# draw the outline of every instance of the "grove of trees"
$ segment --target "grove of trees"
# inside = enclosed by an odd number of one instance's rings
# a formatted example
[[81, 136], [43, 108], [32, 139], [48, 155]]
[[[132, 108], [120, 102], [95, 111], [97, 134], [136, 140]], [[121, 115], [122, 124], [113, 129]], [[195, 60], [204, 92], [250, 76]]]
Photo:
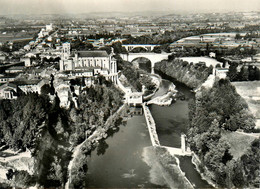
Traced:
[[[241, 129], [245, 131], [250, 131], [254, 130], [255, 125], [253, 117], [249, 112], [246, 102], [237, 94], [235, 89], [228, 80], [221, 79], [216, 81], [211, 89], [202, 88], [196, 95], [196, 101], [192, 100], [189, 105], [190, 111], [190, 127], [188, 133], [189, 143], [192, 150], [198, 155], [202, 162], [202, 167], [206, 166], [213, 174], [212, 179], [217, 183], [219, 187], [229, 187], [233, 186], [238, 187], [249, 187], [255, 186], [258, 172], [259, 174], [259, 166], [253, 167], [252, 166], [253, 161], [258, 161], [258, 165], [259, 165], [259, 147], [257, 151], [255, 145], [257, 142], [253, 143], [249, 150], [241, 157], [236, 160], [230, 152], [231, 147], [228, 141], [222, 138], [222, 131], [227, 130], [232, 132]], [[253, 156], [258, 159], [251, 159], [254, 158], [248, 155], [253, 151], [257, 152]], [[257, 141], [259, 145], [259, 139]]]
[[197, 87], [205, 81], [212, 72], [212, 66], [210, 67], [206, 67], [205, 63], [197, 64], [189, 63], [185, 61], [178, 59], [174, 59], [174, 57], [168, 57], [171, 59], [167, 60], [164, 60], [159, 63], [155, 64], [155, 65], [154, 69], [174, 78], [192, 88], [196, 88]]
[[[5, 145], [12, 149], [24, 151], [26, 148], [30, 150], [35, 160], [35, 174], [30, 176], [24, 172], [16, 171], [11, 174], [22, 179], [18, 182], [27, 187], [26, 183], [32, 184], [36, 182], [45, 187], [63, 187], [67, 179], [68, 174], [67, 171], [68, 164], [71, 158], [71, 148], [79, 144], [95, 131], [97, 128], [104, 127], [106, 120], [122, 105], [122, 93], [109, 81], [104, 78], [98, 77], [95, 85], [84, 89], [77, 98], [78, 107], [75, 106], [73, 100], [69, 109], [60, 108], [60, 101], [56, 93], [52, 104], [48, 96], [51, 92], [51, 86], [47, 85], [42, 87], [42, 95], [35, 93], [20, 96], [15, 100], [0, 100], [0, 145]], [[71, 88], [79, 82], [71, 81]], [[88, 153], [92, 150], [92, 145], [89, 145]], [[82, 174], [86, 174], [86, 169], [82, 169]]]
[[149, 93], [156, 88], [154, 82], [153, 84], [150, 77], [146, 75], [146, 72], [142, 70], [135, 68], [132, 63], [125, 61], [124, 61], [119, 57], [117, 57], [118, 68], [124, 75], [133, 88], [140, 92], [142, 91], [142, 85], [143, 87], [144, 85], [148, 92]]
[[248, 66], [242, 66], [239, 72], [238, 69], [238, 63], [231, 63], [227, 75], [229, 77], [230, 81], [249, 81], [260, 80], [260, 71], [258, 67], [250, 65]]

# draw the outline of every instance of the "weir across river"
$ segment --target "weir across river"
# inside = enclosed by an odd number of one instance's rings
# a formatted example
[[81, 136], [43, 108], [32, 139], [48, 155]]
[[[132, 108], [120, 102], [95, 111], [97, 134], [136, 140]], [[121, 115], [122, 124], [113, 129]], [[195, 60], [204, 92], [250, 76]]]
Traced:
[[183, 133], [181, 136], [181, 148], [177, 148], [165, 146], [161, 146], [160, 143], [156, 130], [156, 125], [151, 113], [149, 109], [146, 105], [146, 103], [143, 103], [142, 105], [148, 129], [152, 145], [153, 146], [159, 146], [165, 148], [169, 151], [170, 154], [174, 155], [187, 156], [191, 156], [191, 152], [186, 150], [186, 145], [185, 136]]

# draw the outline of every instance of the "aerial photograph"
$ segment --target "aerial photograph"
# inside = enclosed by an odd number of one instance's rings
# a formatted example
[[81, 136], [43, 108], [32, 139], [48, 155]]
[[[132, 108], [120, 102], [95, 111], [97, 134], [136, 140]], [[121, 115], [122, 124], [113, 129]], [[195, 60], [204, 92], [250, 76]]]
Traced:
[[247, 188], [260, 188], [260, 0], [0, 0], [0, 189], [65, 189], [108, 188], [112, 189], [127, 188], [216, 189]]

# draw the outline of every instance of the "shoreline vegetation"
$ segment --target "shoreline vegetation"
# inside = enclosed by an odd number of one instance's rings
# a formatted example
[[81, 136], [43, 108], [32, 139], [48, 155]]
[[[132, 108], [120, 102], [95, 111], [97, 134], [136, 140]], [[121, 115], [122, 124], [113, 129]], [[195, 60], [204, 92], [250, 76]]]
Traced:
[[[106, 122], [104, 128], [98, 128], [92, 135], [87, 138], [80, 144], [75, 148], [74, 149], [74, 155], [69, 164], [69, 176], [67, 182], [65, 186], [66, 189], [72, 188], [76, 188], [84, 186], [83, 180], [82, 180], [85, 175], [80, 175], [79, 172], [81, 172], [82, 167], [87, 166], [88, 160], [91, 153], [99, 144], [101, 140], [104, 140], [109, 136], [107, 132], [111, 129], [110, 133], [117, 130], [118, 125], [117, 121], [120, 121], [121, 117], [126, 114], [128, 108], [126, 104], [123, 104], [117, 111], [117, 112], [110, 116]], [[82, 160], [85, 159], [85, 161]], [[82, 179], [79, 178], [82, 177]]]
[[[122, 103], [122, 93], [110, 83], [105, 81], [103, 77], [97, 79], [95, 87], [85, 88], [78, 97], [77, 108], [71, 99], [71, 107], [67, 110], [59, 107], [59, 99], [56, 95], [51, 105], [48, 95], [31, 94], [23, 96], [16, 101], [0, 100], [1, 122], [4, 126], [0, 133], [3, 138], [0, 145], [6, 145], [14, 149], [31, 150], [32, 156], [35, 160], [35, 172], [31, 175], [24, 171], [13, 171], [14, 167], [8, 170], [7, 183], [12, 186], [26, 187], [30, 186], [57, 187], [77, 188], [84, 187], [84, 178], [88, 168], [87, 163], [92, 150], [101, 145], [102, 141], [115, 131], [122, 120], [121, 115], [127, 111], [127, 106]], [[188, 137], [191, 149], [196, 155], [201, 163], [194, 162], [200, 173], [209, 183], [219, 187], [257, 187], [257, 167], [254, 166], [260, 158], [259, 145], [259, 138], [253, 141], [246, 152], [235, 158], [231, 151], [230, 141], [222, 139], [222, 130], [227, 130], [231, 132], [241, 129], [251, 131], [254, 127], [253, 119], [247, 111], [247, 106], [243, 99], [238, 95], [229, 81], [221, 79], [215, 81], [211, 89], [202, 87], [197, 90], [195, 100], [190, 102], [190, 126]], [[163, 73], [192, 88], [197, 88], [203, 84], [213, 69], [208, 68], [203, 64], [195, 66], [180, 60], [173, 60], [169, 62], [163, 61], [154, 67]], [[128, 80], [130, 71], [135, 73], [136, 77], [140, 78], [140, 73], [130, 66], [123, 72]], [[157, 88], [151, 81], [151, 78], [145, 79], [146, 88], [151, 91]], [[133, 77], [130, 84], [140, 90], [141, 82]], [[71, 87], [71, 93], [73, 93], [74, 83]], [[7, 130], [11, 128], [17, 131]]]
[[[39, 95], [34, 93], [18, 97], [16, 101], [4, 100], [0, 100], [1, 122], [2, 128], [0, 131], [1, 139], [1, 146], [5, 145], [10, 148], [23, 151], [28, 148], [31, 151], [34, 162], [34, 171], [30, 174], [26, 171], [17, 170], [18, 167], [12, 166], [6, 167], [7, 177], [5, 180], [8, 185], [25, 188], [31, 186], [42, 186], [46, 188], [51, 187], [64, 187], [68, 177], [68, 166], [71, 159], [74, 147], [81, 143], [87, 138], [91, 136], [96, 130], [100, 131], [101, 136], [95, 137], [98, 140], [107, 137], [106, 131], [110, 128], [107, 124], [112, 126], [109, 133], [113, 133], [113, 130], [117, 130], [116, 127], [112, 129], [112, 127], [121, 123], [122, 119], [116, 112], [122, 105], [122, 94], [117, 88], [113, 86], [111, 82], [107, 82], [103, 77], [97, 79], [95, 86], [83, 89], [77, 99], [77, 108], [71, 98], [71, 106], [67, 109], [59, 108], [59, 99], [56, 95], [51, 105], [48, 95]], [[75, 177], [81, 178], [87, 172], [87, 165], [83, 164], [80, 168]], [[71, 94], [75, 95], [73, 89], [75, 84], [75, 80], [70, 88]], [[88, 147], [84, 146], [83, 150], [86, 154], [90, 154]], [[74, 180], [76, 185], [80, 186], [80, 180]], [[90, 142], [90, 146], [94, 145], [98, 142]], [[81, 159], [83, 163], [87, 156]], [[12, 128], [15, 132], [7, 130]], [[115, 119], [110, 120], [112, 115]], [[79, 80], [78, 84], [82, 85]]]
[[[237, 145], [232, 145], [232, 140], [228, 140], [224, 136], [225, 131], [237, 134], [233, 131], [240, 130], [247, 132], [251, 132], [254, 128], [254, 121], [252, 116], [244, 99], [239, 95], [229, 81], [224, 79], [216, 79], [211, 87], [207, 87], [202, 85], [208, 77], [212, 68], [205, 68], [203, 64], [196, 67], [179, 60], [172, 60], [170, 61], [163, 61], [155, 65], [155, 69], [181, 82], [194, 89], [197, 88], [196, 93], [195, 100], [191, 100], [189, 105], [190, 109], [189, 118], [190, 116], [190, 126], [188, 134], [188, 141], [191, 149], [197, 156], [201, 163], [196, 162], [196, 165], [202, 177], [207, 180], [209, 184], [219, 187], [259, 187], [257, 180], [257, 174], [259, 167], [252, 166], [259, 164], [260, 154], [259, 149], [256, 148], [257, 144], [259, 145], [259, 138], [249, 143], [248, 148], [243, 154], [236, 155], [233, 148], [239, 150]], [[250, 156], [254, 151], [254, 155]]]

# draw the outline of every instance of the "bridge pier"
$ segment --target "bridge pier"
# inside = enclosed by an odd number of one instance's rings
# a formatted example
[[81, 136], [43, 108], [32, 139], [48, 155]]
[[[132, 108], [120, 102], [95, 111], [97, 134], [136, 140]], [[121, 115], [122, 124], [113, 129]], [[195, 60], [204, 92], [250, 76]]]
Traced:
[[154, 67], [152, 67], [151, 70], [151, 74], [155, 74], [154, 69]]
[[181, 134], [181, 149], [184, 154], [186, 151], [186, 145], [185, 134]]

